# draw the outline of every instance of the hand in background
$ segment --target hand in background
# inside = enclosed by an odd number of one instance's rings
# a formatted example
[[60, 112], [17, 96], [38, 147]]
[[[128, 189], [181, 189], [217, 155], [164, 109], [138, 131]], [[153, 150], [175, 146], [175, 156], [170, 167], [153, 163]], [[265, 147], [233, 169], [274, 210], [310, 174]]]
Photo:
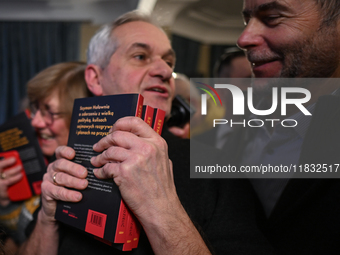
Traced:
[[21, 180], [22, 176], [21, 169], [22, 171], [22, 165], [14, 166], [16, 163], [16, 158], [14, 157], [10, 157], [0, 160], [0, 191], [0, 205], [3, 206], [7, 206], [10, 202], [7, 191], [9, 186], [10, 186], [16, 183]]
[[183, 128], [174, 126], [169, 128], [169, 131], [176, 136], [184, 139], [190, 138], [190, 126], [189, 122], [185, 124]]

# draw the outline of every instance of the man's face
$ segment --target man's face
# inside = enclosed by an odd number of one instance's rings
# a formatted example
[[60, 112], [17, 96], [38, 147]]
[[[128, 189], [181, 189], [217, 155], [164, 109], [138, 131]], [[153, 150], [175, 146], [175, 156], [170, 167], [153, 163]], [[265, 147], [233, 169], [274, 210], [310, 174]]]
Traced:
[[156, 108], [164, 109], [169, 115], [174, 92], [174, 80], [172, 76], [173, 69], [175, 62], [175, 54], [166, 35], [158, 28], [151, 24], [145, 22], [137, 21], [124, 24], [118, 27], [114, 30], [114, 34], [118, 41], [118, 47], [115, 53], [113, 54], [107, 67], [103, 70], [99, 79], [103, 90], [103, 95], [108, 95], [126, 93], [141, 93], [144, 97], [144, 103]]
[[314, 0], [244, 0], [244, 6], [243, 13], [246, 27], [238, 40], [238, 45], [245, 50], [248, 58], [252, 65], [252, 69], [255, 77], [329, 77], [333, 76], [339, 67], [339, 46], [337, 26], [327, 27], [321, 24], [322, 18], [318, 6]]

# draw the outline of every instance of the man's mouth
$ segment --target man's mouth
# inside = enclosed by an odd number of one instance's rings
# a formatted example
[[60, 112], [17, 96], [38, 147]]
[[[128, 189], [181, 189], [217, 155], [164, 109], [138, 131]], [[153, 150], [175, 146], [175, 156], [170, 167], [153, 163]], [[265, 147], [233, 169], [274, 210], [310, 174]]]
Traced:
[[166, 93], [167, 91], [161, 88], [157, 88], [159, 87], [155, 88], [152, 88], [147, 90], [161, 93]]
[[150, 87], [146, 89], [146, 91], [151, 92], [155, 92], [159, 95], [163, 97], [167, 97], [169, 96], [169, 92], [167, 88], [164, 86], [153, 86], [155, 87]]
[[252, 70], [255, 76], [255, 77], [259, 78], [264, 77], [268, 78], [269, 77], [278, 77], [281, 71], [282, 67], [282, 62], [280, 58], [278, 57], [265, 58], [261, 58], [249, 57], [249, 60], [251, 64]]
[[[247, 54], [248, 61], [251, 63], [252, 69], [256, 77], [258, 74], [259, 76], [266, 75], [265, 73], [268, 72], [272, 73], [278, 71], [277, 69], [280, 69], [282, 64], [281, 62], [282, 58], [279, 54], [273, 51], [266, 51], [262, 50], [260, 51], [250, 50]], [[272, 74], [267, 73], [269, 74], [267, 75], [272, 75]]]
[[280, 60], [276, 58], [274, 59], [258, 60], [254, 61], [250, 61], [253, 68], [259, 67], [263, 65], [271, 63]]

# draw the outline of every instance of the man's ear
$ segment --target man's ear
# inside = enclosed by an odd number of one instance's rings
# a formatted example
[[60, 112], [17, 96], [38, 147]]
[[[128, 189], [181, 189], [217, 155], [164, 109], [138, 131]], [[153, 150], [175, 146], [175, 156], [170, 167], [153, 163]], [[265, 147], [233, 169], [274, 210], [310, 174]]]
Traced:
[[103, 94], [103, 90], [102, 88], [100, 79], [101, 75], [101, 69], [99, 66], [92, 64], [91, 64], [87, 66], [85, 70], [85, 79], [89, 90], [96, 96], [100, 96]]

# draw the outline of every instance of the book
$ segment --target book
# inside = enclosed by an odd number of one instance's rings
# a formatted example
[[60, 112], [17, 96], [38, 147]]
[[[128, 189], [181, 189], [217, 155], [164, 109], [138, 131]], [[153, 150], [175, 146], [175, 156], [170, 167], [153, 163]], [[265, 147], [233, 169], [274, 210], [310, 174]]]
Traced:
[[[87, 179], [89, 183], [87, 188], [82, 191], [83, 199], [77, 203], [73, 203], [58, 201], [55, 218], [64, 223], [72, 226], [111, 243], [114, 248], [123, 249], [122, 243], [127, 240], [127, 218], [129, 211], [121, 197], [119, 190], [117, 186], [112, 179], [102, 180], [96, 178], [93, 173], [93, 167], [90, 162], [91, 157], [98, 155], [98, 153], [93, 151], [92, 146], [96, 143], [103, 137], [109, 134], [109, 131], [114, 123], [120, 118], [128, 116], [134, 116], [141, 117], [142, 113], [143, 97], [138, 94], [124, 94], [117, 95], [75, 99], [69, 134], [68, 146], [75, 149], [76, 155], [73, 161], [82, 165], [88, 169], [88, 174]], [[117, 242], [121, 243], [116, 245]]]
[[[124, 240], [123, 242], [124, 244], [122, 250], [125, 251], [130, 251], [134, 248], [138, 247], [141, 226], [139, 222], [130, 210], [124, 205], [120, 207], [123, 211], [123, 215], [124, 215], [121, 219], [119, 226], [116, 230], [116, 235], [115, 242], [120, 242], [116, 240]], [[151, 127], [152, 127], [153, 120], [154, 108], [148, 105], [143, 105], [142, 115], [142, 119]]]
[[137, 248], [138, 246], [139, 239], [140, 235], [141, 227], [142, 229], [140, 222], [136, 219], [135, 215], [131, 214], [132, 220], [134, 223], [133, 235], [132, 242], [132, 248]]
[[[28, 199], [32, 197], [32, 192], [30, 188], [28, 180], [21, 160], [19, 154], [16, 150], [9, 150], [11, 151], [4, 152], [0, 152], [0, 159], [10, 158], [12, 157], [16, 158], [15, 164], [10, 167], [14, 167], [21, 166], [22, 168], [21, 172], [22, 176], [21, 180], [20, 180], [16, 183], [8, 187], [7, 191], [9, 199], [12, 201], [20, 201]], [[6, 168], [2, 170], [5, 175], [7, 170], [8, 170], [12, 168]]]
[[145, 122], [151, 127], [152, 127], [154, 115], [154, 108], [148, 105], [143, 105], [142, 117]]
[[154, 113], [153, 122], [152, 126], [155, 131], [160, 135], [161, 135], [164, 123], [165, 113], [165, 111], [157, 108], [154, 108]]
[[132, 243], [134, 235], [134, 230], [135, 226], [134, 225], [135, 223], [132, 218], [132, 214], [131, 212], [128, 214], [126, 234], [125, 240], [126, 239], [123, 246], [122, 250], [125, 251], [131, 251], [132, 249]]
[[[41, 185], [43, 176], [46, 171], [46, 164], [34, 129], [31, 125], [31, 122], [24, 111], [9, 120], [0, 126], [0, 152], [6, 152], [15, 151], [19, 154], [12, 155], [20, 159], [19, 163], [21, 160], [24, 170], [23, 175], [24, 175], [23, 179], [9, 188], [9, 198], [13, 201], [20, 201], [28, 199], [33, 195], [41, 195]], [[4, 154], [2, 155], [6, 156], [9, 154]], [[27, 186], [28, 183], [29, 189]]]

